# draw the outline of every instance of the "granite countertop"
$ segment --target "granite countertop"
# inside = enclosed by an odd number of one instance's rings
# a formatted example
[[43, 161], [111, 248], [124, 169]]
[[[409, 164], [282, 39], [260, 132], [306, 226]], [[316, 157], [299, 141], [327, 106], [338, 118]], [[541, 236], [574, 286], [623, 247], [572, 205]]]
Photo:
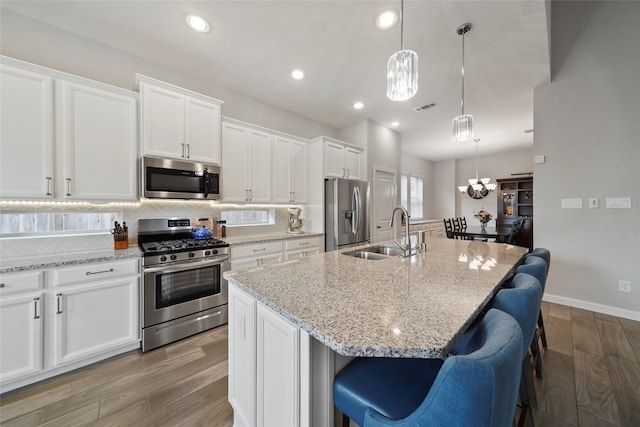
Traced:
[[142, 253], [136, 244], [127, 249], [115, 250], [111, 248], [91, 251], [71, 252], [66, 252], [44, 255], [14, 257], [0, 256], [0, 273], [17, 272], [22, 271], [54, 268], [87, 263], [110, 261], [140, 257]]
[[324, 233], [311, 232], [307, 232], [299, 234], [291, 234], [284, 232], [281, 233], [265, 234], [234, 237], [226, 237], [222, 239], [231, 246], [237, 245], [257, 243], [262, 243], [272, 241], [306, 238], [317, 237], [322, 237]]
[[298, 260], [233, 272], [224, 273], [229, 282], [266, 305], [338, 353], [347, 356], [406, 357], [438, 358], [446, 356], [452, 344], [465, 330], [527, 252], [525, 248], [504, 244], [465, 240], [430, 238], [427, 242], [428, 251], [408, 258], [392, 257], [382, 260], [368, 260], [347, 256], [338, 251], [324, 253]]

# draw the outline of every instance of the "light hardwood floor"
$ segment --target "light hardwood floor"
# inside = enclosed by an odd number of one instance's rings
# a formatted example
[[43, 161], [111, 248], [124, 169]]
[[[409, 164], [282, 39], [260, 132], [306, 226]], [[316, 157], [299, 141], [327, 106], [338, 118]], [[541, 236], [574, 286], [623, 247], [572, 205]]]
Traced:
[[[2, 426], [213, 426], [232, 426], [232, 410], [227, 401], [227, 326], [224, 326], [144, 354], [133, 352], [1, 396], [0, 417]], [[544, 354], [543, 381], [537, 381], [538, 407], [535, 413], [536, 426], [549, 427], [579, 426], [583, 427], [640, 426], [640, 323], [554, 304], [543, 303], [543, 314], [547, 331], [548, 349]]]

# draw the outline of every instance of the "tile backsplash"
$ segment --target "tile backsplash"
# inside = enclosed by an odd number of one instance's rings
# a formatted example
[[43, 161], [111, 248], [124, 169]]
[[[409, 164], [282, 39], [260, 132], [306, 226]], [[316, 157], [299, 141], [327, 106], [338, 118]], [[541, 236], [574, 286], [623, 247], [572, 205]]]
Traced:
[[[120, 218], [129, 226], [129, 242], [131, 246], [137, 244], [137, 223], [140, 218], [160, 218], [183, 217], [212, 216], [218, 220], [222, 210], [229, 209], [238, 210], [275, 209], [275, 224], [252, 226], [228, 227], [227, 232], [228, 237], [238, 237], [247, 235], [266, 234], [285, 232], [288, 219], [287, 206], [277, 205], [263, 205], [255, 206], [235, 205], [198, 201], [145, 199], [139, 203], [115, 205], [81, 205], [77, 206], [35, 202], [31, 203], [21, 203], [17, 209], [15, 205], [6, 204], [0, 205], [0, 212], [4, 213], [18, 210], [24, 212], [61, 211], [78, 211], [87, 210], [116, 209], [120, 210]], [[0, 238], [0, 256], [6, 257], [13, 256], [24, 256], [44, 254], [52, 254], [56, 252], [80, 252], [90, 250], [113, 248], [113, 241], [111, 233], [93, 233], [77, 235], [36, 235], [25, 237], [8, 237]]]

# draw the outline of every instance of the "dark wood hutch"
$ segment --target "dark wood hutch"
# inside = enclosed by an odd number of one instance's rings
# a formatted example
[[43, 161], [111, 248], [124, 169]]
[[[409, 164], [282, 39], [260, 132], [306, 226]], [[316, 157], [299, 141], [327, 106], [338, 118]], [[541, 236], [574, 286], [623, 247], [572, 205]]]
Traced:
[[533, 176], [519, 177], [496, 179], [498, 188], [497, 199], [498, 208], [497, 223], [497, 227], [510, 227], [517, 218], [522, 217], [527, 218], [520, 239], [521, 245], [533, 249], [533, 206], [534, 201], [533, 182]]

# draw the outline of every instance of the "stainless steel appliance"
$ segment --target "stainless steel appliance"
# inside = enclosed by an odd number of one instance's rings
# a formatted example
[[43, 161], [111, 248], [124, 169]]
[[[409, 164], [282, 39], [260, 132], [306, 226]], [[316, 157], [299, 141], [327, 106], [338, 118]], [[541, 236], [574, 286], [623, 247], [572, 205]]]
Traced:
[[220, 166], [187, 161], [183, 161], [151, 157], [142, 157], [142, 171], [143, 193], [144, 197], [153, 198], [186, 199], [201, 199], [218, 200], [221, 196]]
[[230, 268], [228, 244], [215, 238], [195, 239], [191, 232], [204, 226], [210, 229], [213, 225], [213, 217], [199, 218], [143, 219], [138, 220], [138, 241], [143, 253], [142, 320], [142, 352], [146, 351], [223, 324], [228, 322], [228, 284], [222, 274]]
[[325, 179], [325, 250], [329, 251], [369, 241], [369, 183], [362, 181], [337, 178]]

